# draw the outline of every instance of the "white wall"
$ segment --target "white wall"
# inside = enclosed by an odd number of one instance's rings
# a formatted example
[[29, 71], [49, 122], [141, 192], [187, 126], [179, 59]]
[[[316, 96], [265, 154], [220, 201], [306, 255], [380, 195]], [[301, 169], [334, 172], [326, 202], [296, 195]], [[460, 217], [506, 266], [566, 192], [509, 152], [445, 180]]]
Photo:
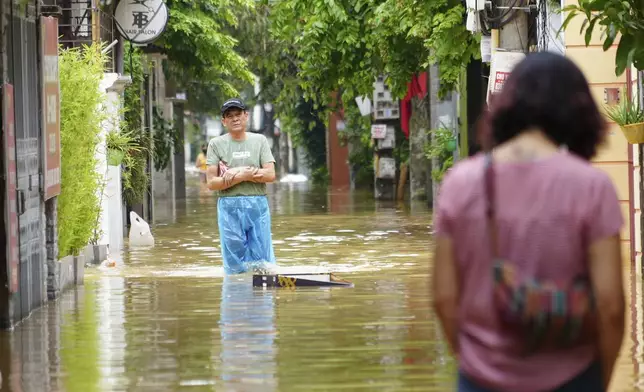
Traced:
[[106, 156], [107, 151], [105, 138], [108, 132], [120, 132], [120, 113], [122, 93], [125, 87], [132, 79], [128, 76], [121, 76], [115, 73], [105, 73], [102, 81], [99, 87], [106, 96], [104, 107], [107, 113], [107, 119], [103, 121], [99, 144], [96, 150], [97, 166], [97, 172], [101, 175], [105, 186], [99, 190], [99, 198], [101, 202], [101, 209], [99, 217], [99, 228], [102, 232], [97, 245], [108, 245], [111, 252], [122, 248], [123, 242], [123, 207], [121, 185], [121, 176], [120, 167], [108, 166]]

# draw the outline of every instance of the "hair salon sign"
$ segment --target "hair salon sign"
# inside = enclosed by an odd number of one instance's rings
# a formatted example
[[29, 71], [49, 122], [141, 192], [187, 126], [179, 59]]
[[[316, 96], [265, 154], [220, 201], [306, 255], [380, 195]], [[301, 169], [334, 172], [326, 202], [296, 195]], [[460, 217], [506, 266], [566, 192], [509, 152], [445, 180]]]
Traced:
[[154, 41], [161, 35], [167, 25], [168, 17], [168, 11], [165, 3], [161, 0], [121, 0], [118, 5], [115, 11], [115, 17], [117, 28], [122, 36], [127, 40], [135, 44], [146, 44]]

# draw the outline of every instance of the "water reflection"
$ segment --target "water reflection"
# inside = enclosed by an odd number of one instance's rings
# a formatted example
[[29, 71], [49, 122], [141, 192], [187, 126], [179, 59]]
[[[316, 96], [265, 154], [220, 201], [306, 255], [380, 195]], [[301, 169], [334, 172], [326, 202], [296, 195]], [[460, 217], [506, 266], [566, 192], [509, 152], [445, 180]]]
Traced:
[[274, 291], [254, 289], [249, 276], [226, 276], [223, 280], [221, 298], [221, 311], [219, 324], [221, 340], [221, 357], [220, 377], [223, 389], [232, 391], [259, 390], [268, 392], [277, 390], [276, 365], [276, 353], [277, 349], [274, 344], [276, 333], [274, 318]]
[[[12, 333], [0, 333], [0, 371], [3, 377], [1, 391], [34, 392], [153, 391], [317, 391], [344, 390], [409, 391], [452, 391], [456, 368], [430, 307], [431, 213], [418, 204], [374, 203], [368, 193], [328, 194], [300, 183], [271, 186], [271, 204], [276, 255], [283, 269], [333, 270], [356, 285], [350, 289], [264, 290], [252, 288], [249, 276], [223, 277], [216, 219], [216, 200], [211, 193], [201, 193], [196, 181], [184, 203], [177, 203], [177, 214], [155, 223], [153, 230], [157, 241], [154, 249], [126, 249], [114, 256], [118, 262], [117, 268], [89, 270], [85, 286], [71, 292], [35, 313]], [[625, 264], [629, 306], [628, 330], [618, 364], [612, 392], [644, 390], [644, 313], [642, 277]]]
[[[96, 296], [96, 305], [99, 349], [100, 367], [98, 367], [103, 385], [109, 390], [115, 390], [125, 379], [125, 363], [127, 342], [126, 337], [126, 306], [124, 298], [126, 291], [126, 285], [124, 277], [106, 275], [98, 277], [98, 283], [95, 290], [85, 290], [89, 295]], [[93, 310], [91, 306], [87, 306], [87, 311]]]

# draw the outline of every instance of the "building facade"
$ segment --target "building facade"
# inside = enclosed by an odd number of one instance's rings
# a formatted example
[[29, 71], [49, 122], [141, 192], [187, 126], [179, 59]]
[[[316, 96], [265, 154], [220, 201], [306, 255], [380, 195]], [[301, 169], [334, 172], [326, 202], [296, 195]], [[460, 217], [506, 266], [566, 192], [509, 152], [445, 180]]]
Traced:
[[[600, 150], [593, 162], [595, 166], [606, 172], [613, 181], [617, 191], [625, 221], [621, 235], [623, 248], [623, 255], [628, 260], [635, 261], [635, 257], [641, 250], [641, 243], [636, 238], [636, 224], [640, 209], [636, 190], [640, 188], [636, 183], [635, 175], [637, 170], [635, 153], [636, 147], [628, 144], [618, 125], [611, 123], [606, 143]], [[617, 93], [626, 93], [631, 91], [627, 82], [631, 77], [632, 72], [627, 72], [620, 76], [615, 76], [615, 59], [617, 47], [619, 43], [618, 38], [609, 50], [603, 51], [603, 42], [600, 29], [596, 29], [589, 45], [586, 46], [584, 36], [579, 33], [583, 21], [583, 17], [575, 17], [570, 23], [565, 32], [564, 38], [565, 46], [565, 55], [573, 61], [581, 68], [589, 82], [592, 93], [598, 105], [602, 106], [609, 103], [609, 97]], [[565, 0], [564, 5], [574, 4], [575, 0]]]

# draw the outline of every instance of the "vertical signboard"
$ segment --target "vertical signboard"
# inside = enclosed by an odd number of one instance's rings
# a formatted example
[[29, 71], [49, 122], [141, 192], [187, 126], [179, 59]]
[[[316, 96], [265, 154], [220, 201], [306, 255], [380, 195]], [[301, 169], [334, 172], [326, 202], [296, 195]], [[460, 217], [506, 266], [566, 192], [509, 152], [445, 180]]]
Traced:
[[500, 93], [504, 85], [507, 78], [517, 64], [525, 58], [525, 54], [521, 52], [508, 52], [496, 51], [492, 53], [491, 59], [490, 76], [489, 74], [487, 99], [489, 103], [490, 95]]
[[41, 45], [43, 92], [42, 96], [44, 140], [44, 201], [60, 194], [61, 188], [61, 162], [60, 139], [60, 110], [59, 106], [60, 96], [58, 58], [58, 22], [56, 18], [50, 17], [41, 17]]
[[7, 232], [7, 247], [6, 251], [7, 255], [9, 282], [9, 286], [10, 292], [15, 293], [18, 289], [19, 246], [18, 230], [19, 232], [17, 210], [17, 186], [16, 161], [14, 103], [14, 92], [13, 85], [7, 84], [3, 84], [3, 94], [4, 110], [3, 117], [4, 121], [3, 126], [4, 130], [3, 135], [3, 147], [5, 160], [4, 165], [6, 169], [5, 221], [5, 225]]

